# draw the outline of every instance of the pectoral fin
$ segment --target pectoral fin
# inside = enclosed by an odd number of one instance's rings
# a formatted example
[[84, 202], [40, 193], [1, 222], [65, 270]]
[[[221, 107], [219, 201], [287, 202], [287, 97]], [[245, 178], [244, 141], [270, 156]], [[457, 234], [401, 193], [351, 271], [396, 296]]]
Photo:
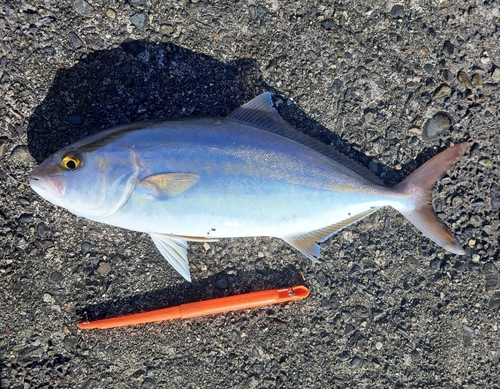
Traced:
[[298, 250], [306, 256], [315, 262], [319, 262], [318, 259], [320, 256], [320, 246], [316, 243], [323, 242], [349, 225], [362, 219], [379, 209], [375, 207], [356, 215], [349, 217], [342, 221], [329, 226], [302, 234], [286, 237], [282, 237], [283, 240]]
[[199, 179], [199, 176], [195, 174], [183, 173], [165, 173], [149, 176], [139, 181], [139, 184], [149, 189], [154, 193], [155, 197], [170, 196], [179, 195], [197, 183]]
[[191, 279], [189, 268], [189, 263], [187, 257], [187, 244], [186, 240], [173, 237], [169, 235], [150, 233], [151, 238], [161, 253], [177, 272], [183, 276], [190, 283]]

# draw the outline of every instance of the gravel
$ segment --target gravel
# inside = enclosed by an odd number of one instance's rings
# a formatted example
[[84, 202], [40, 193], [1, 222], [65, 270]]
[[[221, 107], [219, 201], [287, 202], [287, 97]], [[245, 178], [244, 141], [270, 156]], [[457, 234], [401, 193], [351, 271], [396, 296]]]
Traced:
[[[452, 123], [449, 115], [443, 112], [440, 112], [436, 114], [425, 123], [422, 135], [428, 139], [436, 138], [442, 134], [449, 129]], [[449, 87], [446, 87], [449, 93]]]
[[[0, 7], [0, 91], [0, 313], [0, 388], [325, 388], [330, 387], [389, 388], [496, 388], [500, 369], [499, 209], [498, 166], [500, 86], [500, 34], [498, 1], [394, 2], [373, 1], [303, 2], [190, 1], [168, 2], [143, 0], [124, 2], [46, 0], [40, 3], [8, 1]], [[384, 208], [322, 244], [324, 261], [316, 265], [276, 238], [254, 238], [191, 243], [189, 251], [193, 281], [190, 285], [171, 270], [147, 236], [78, 218], [40, 199], [29, 187], [29, 174], [40, 161], [66, 144], [115, 125], [143, 120], [197, 116], [223, 116], [263, 91], [271, 91], [279, 113], [294, 126], [368, 167], [390, 186], [397, 183], [443, 148], [463, 140], [475, 142], [471, 151], [434, 188], [434, 205], [443, 220], [457, 236], [468, 254], [460, 257], [445, 252], [420, 234], [394, 210]], [[81, 331], [75, 326], [79, 321], [141, 312], [205, 299], [306, 283], [312, 294], [304, 301], [208, 317], [108, 330]]]

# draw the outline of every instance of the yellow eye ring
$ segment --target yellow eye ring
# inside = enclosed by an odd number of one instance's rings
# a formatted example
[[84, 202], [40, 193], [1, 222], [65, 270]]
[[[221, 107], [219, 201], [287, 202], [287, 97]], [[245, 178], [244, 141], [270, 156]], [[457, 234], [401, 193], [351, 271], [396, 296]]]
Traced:
[[81, 160], [78, 156], [71, 154], [69, 154], [62, 158], [62, 166], [65, 170], [69, 170], [69, 171], [78, 169], [81, 165], [82, 161]]

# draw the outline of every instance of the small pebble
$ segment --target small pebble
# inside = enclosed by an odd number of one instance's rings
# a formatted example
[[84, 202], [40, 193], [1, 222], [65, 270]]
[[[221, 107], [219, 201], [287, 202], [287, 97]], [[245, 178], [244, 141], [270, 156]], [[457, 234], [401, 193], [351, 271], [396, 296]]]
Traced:
[[454, 53], [455, 46], [449, 41], [446, 41], [443, 46], [443, 50], [447, 52], [448, 54], [453, 55]]
[[45, 248], [52, 247], [53, 245], [53, 241], [49, 240], [43, 240], [39, 242], [41, 246], [41, 247], [45, 249]]
[[329, 93], [338, 93], [341, 89], [343, 85], [343, 82], [339, 79], [335, 79], [330, 87], [327, 91]]
[[322, 21], [321, 22], [321, 26], [327, 30], [331, 30], [335, 28], [336, 26], [336, 24], [334, 20], [332, 19], [326, 19]]
[[46, 234], [46, 229], [44, 224], [43, 223], [39, 223], [37, 227], [37, 232], [40, 238], [44, 238]]
[[0, 138], [0, 160], [5, 154], [6, 147], [8, 143], [8, 142], [7, 138]]
[[19, 217], [19, 221], [22, 223], [26, 223], [30, 221], [33, 217], [33, 214], [29, 214], [25, 213], [27, 214], [23, 214]]
[[500, 307], [500, 291], [495, 291], [497, 292], [494, 292], [490, 299], [489, 304], [489, 308], [493, 310], [498, 310]]
[[403, 17], [404, 15], [404, 6], [400, 4], [396, 4], [391, 8], [390, 13], [390, 15], [393, 17]]
[[451, 119], [447, 114], [443, 113], [437, 113], [430, 119], [425, 123], [423, 132], [423, 136], [428, 139], [431, 139], [438, 136], [449, 129], [451, 125]]
[[174, 31], [174, 27], [168, 24], [162, 24], [160, 27], [160, 33], [164, 35], [171, 35]]
[[206, 242], [203, 244], [203, 247], [205, 250], [206, 251], [210, 250], [210, 244]]
[[102, 275], [106, 275], [111, 271], [111, 267], [109, 263], [105, 262], [101, 262], [99, 265], [98, 270], [97, 268], [98, 273]]
[[83, 242], [81, 245], [81, 250], [84, 254], [85, 253], [89, 252], [91, 247], [90, 243], [86, 242]]
[[45, 303], [49, 303], [50, 304], [54, 303], [54, 298], [48, 293], [44, 293], [42, 298]]
[[380, 350], [382, 347], [383, 346], [381, 342], [377, 342], [375, 345], [375, 348], [378, 350]]
[[498, 211], [500, 208], [500, 191], [497, 185], [493, 183], [490, 189], [490, 199], [491, 197], [490, 206], [492, 211]]
[[130, 18], [131, 23], [138, 29], [141, 29], [145, 27], [146, 23], [146, 15], [143, 13], [139, 13], [132, 15]]
[[263, 252], [261, 250], [260, 252], [259, 250], [258, 255], [259, 258], [263, 258], [265, 256]]
[[115, 20], [116, 18], [116, 13], [113, 9], [109, 8], [108, 8], [105, 13], [108, 18], [112, 20]]
[[468, 245], [472, 247], [476, 244], [476, 240], [473, 238], [471, 238], [470, 240], [469, 238]]
[[484, 158], [486, 159], [481, 159], [479, 162], [480, 165], [487, 167], [491, 167], [493, 164], [493, 163], [490, 159]]
[[19, 203], [24, 206], [29, 206], [31, 204], [30, 201], [25, 198], [21, 197], [18, 200]]
[[87, 1], [83, 0], [75, 0], [73, 3], [74, 9], [75, 7], [76, 12], [83, 16], [92, 16], [94, 9]]
[[457, 76], [458, 80], [469, 89], [472, 89], [473, 87], [468, 76], [465, 72], [461, 71], [459, 71]]
[[422, 134], [422, 129], [421, 129], [417, 127], [411, 127], [409, 130], [410, 133], [418, 136]]
[[447, 69], [443, 69], [440, 73], [440, 76], [443, 81], [447, 82], [451, 82], [453, 78], [452, 73], [451, 71]]
[[499, 81], [500, 79], [500, 68], [496, 67], [495, 68], [492, 73], [491, 75], [494, 80]]
[[76, 48], [81, 47], [83, 44], [81, 40], [76, 33], [72, 32], [71, 31], [68, 35], [70, 41], [72, 45]]
[[483, 86], [483, 82], [482, 77], [478, 74], [474, 74], [472, 77], [472, 83], [476, 86], [478, 87], [482, 87]]
[[145, 378], [142, 384], [142, 389], [151, 389], [155, 388], [156, 384], [154, 380], [152, 378], [148, 377], [146, 378]]
[[486, 285], [486, 291], [494, 290], [497, 287], [499, 279], [499, 272], [497, 268], [493, 262], [488, 262], [484, 265], [483, 270], [485, 275]]
[[319, 271], [316, 275], [316, 277], [320, 283], [325, 287], [328, 281], [328, 280], [324, 272], [323, 271]]
[[27, 245], [27, 242], [25, 238], [23, 237], [21, 237], [18, 241], [16, 245], [17, 247], [21, 249], [25, 249]]
[[440, 97], [446, 94], [450, 93], [451, 88], [447, 85], [441, 85], [443, 86], [439, 87], [437, 91], [436, 91], [434, 96], [436, 97]]
[[62, 273], [58, 272], [53, 272], [50, 276], [50, 280], [53, 282], [60, 282], [63, 278], [63, 277]]
[[[485, 65], [489, 64], [490, 63], [490, 59], [487, 53], [483, 53], [480, 59], [481, 63]], [[500, 77], [499, 78], [500, 80]]]
[[435, 67], [431, 64], [426, 64], [424, 65], [424, 69], [428, 74], [429, 72], [429, 74], [433, 72], [434, 68]]
[[347, 361], [349, 358], [349, 353], [347, 351], [343, 351], [339, 356], [339, 360], [343, 362]]
[[364, 361], [360, 358], [356, 356], [351, 361], [351, 367], [354, 368], [358, 368], [362, 366], [363, 362]]
[[34, 159], [29, 152], [28, 147], [24, 145], [20, 145], [15, 147], [12, 151], [10, 155], [10, 157], [13, 162], [24, 163], [29, 163], [34, 162]]

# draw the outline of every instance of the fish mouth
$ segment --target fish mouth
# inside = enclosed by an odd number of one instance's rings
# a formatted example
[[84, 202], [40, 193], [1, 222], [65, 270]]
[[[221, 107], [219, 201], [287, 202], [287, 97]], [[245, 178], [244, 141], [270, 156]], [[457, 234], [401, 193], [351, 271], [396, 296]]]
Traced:
[[47, 194], [61, 198], [65, 195], [66, 182], [66, 178], [62, 176], [49, 176], [41, 177], [34, 174], [30, 180], [30, 187], [41, 196], [45, 198], [47, 197]]

